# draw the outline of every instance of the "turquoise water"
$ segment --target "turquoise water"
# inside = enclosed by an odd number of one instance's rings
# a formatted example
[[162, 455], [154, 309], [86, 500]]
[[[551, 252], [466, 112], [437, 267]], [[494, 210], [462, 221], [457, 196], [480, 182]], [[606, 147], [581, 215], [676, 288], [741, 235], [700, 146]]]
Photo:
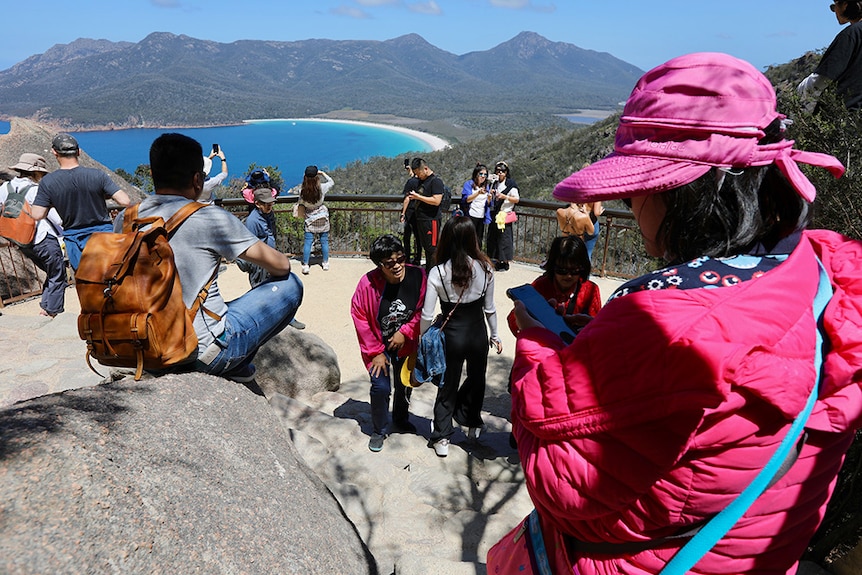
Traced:
[[[293, 120], [267, 120], [252, 122], [237, 126], [183, 129], [136, 129], [74, 133], [82, 149], [92, 157], [112, 170], [121, 168], [131, 173], [140, 165], [149, 163], [148, 154], [152, 141], [162, 133], [179, 132], [198, 140], [208, 156], [214, 142], [220, 144], [228, 160], [229, 178], [243, 177], [252, 163], [275, 166], [281, 170], [286, 188], [300, 184], [305, 166], [314, 164], [325, 170], [343, 166], [357, 160], [364, 161], [376, 156], [392, 157], [430, 151], [431, 147], [419, 138], [384, 128], [346, 123]], [[221, 163], [215, 159], [211, 175], [217, 174]], [[0, 121], [0, 133], [8, 132], [9, 124]]]

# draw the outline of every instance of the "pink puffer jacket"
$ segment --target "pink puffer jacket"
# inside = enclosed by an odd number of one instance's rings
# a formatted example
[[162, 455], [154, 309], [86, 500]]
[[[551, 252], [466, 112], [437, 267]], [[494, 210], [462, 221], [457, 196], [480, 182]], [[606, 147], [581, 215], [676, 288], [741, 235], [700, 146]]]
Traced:
[[[817, 253], [827, 270], [835, 292], [824, 316], [824, 329], [830, 344], [819, 399], [808, 423], [809, 438], [792, 469], [758, 499], [739, 522], [690, 572], [706, 574], [780, 574], [796, 572], [796, 563], [820, 522], [845, 453], [862, 421], [862, 244], [829, 232], [811, 230], [785, 262], [758, 279], [716, 289], [641, 291], [612, 300], [568, 348], [549, 331], [536, 327], [520, 332], [513, 375], [512, 422], [530, 494], [541, 516], [551, 548], [563, 533], [582, 541], [616, 543], [659, 539], [715, 515], [746, 487], [769, 458], [804, 404], [814, 382], [815, 324], [811, 308], [818, 282]], [[580, 553], [569, 559], [582, 574], [657, 574], [678, 548], [673, 546], [615, 556]], [[557, 548], [554, 572], [572, 575], [564, 550]]]

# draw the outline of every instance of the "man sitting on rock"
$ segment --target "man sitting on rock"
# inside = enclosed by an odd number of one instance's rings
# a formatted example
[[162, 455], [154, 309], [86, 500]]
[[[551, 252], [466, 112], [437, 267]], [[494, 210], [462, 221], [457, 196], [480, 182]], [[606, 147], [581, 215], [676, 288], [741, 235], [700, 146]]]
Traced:
[[[201, 289], [214, 277], [206, 299], [193, 320], [199, 343], [194, 369], [242, 383], [254, 381], [255, 367], [251, 362], [260, 347], [289, 324], [302, 301], [303, 287], [299, 279], [292, 273], [289, 258], [261, 241], [245, 228], [240, 220], [220, 207], [209, 205], [192, 214], [171, 236], [170, 241], [182, 287], [184, 304], [190, 308]], [[166, 221], [182, 207], [200, 196], [206, 176], [203, 170], [202, 148], [197, 141], [178, 133], [167, 133], [157, 138], [150, 148], [150, 164], [155, 193], [141, 201], [138, 218], [161, 217]], [[218, 269], [222, 258], [232, 261], [240, 257], [263, 268], [269, 273], [269, 279], [231, 302], [224, 302], [218, 287]], [[113, 225], [116, 232], [122, 231], [124, 213], [120, 213]]]

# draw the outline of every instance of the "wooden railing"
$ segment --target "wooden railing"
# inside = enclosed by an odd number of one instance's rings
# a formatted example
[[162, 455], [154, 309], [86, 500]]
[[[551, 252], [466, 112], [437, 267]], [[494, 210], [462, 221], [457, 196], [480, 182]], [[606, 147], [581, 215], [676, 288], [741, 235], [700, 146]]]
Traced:
[[[384, 233], [393, 233], [401, 237], [400, 211], [402, 196], [330, 194], [325, 198], [331, 214], [330, 253], [337, 256], [362, 256], [367, 254], [372, 241]], [[600, 219], [601, 233], [593, 255], [593, 271], [595, 275], [625, 278], [636, 277], [646, 272], [649, 262], [639, 255], [642, 251], [640, 236], [630, 211], [607, 209]], [[514, 227], [515, 261], [539, 264], [544, 261], [552, 239], [559, 233], [555, 212], [563, 203], [522, 199], [516, 209], [520, 217]], [[0, 297], [2, 305], [39, 295], [44, 276], [26, 256], [0, 237]], [[290, 254], [301, 254], [304, 240], [304, 228], [302, 220], [292, 217], [292, 210], [297, 200], [297, 196], [279, 196], [276, 203], [278, 250]], [[249, 207], [243, 198], [217, 199], [217, 204], [241, 217], [248, 213]]]

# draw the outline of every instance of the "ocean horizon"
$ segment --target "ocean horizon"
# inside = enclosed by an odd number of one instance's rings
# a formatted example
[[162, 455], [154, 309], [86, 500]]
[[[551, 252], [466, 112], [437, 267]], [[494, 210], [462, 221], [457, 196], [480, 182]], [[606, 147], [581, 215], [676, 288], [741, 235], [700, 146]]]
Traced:
[[[138, 166], [149, 163], [148, 155], [151, 142], [162, 133], [178, 132], [193, 138], [201, 144], [205, 156], [209, 154], [214, 143], [218, 143], [226, 156], [229, 170], [228, 178], [244, 178], [251, 164], [276, 167], [281, 171], [285, 190], [301, 182], [305, 166], [316, 165], [324, 171], [342, 167], [357, 161], [363, 162], [373, 157], [396, 157], [402, 155], [427, 153], [435, 148], [427, 139], [398, 127], [345, 121], [321, 121], [313, 119], [270, 119], [247, 121], [237, 125], [216, 127], [164, 129], [160, 128], [134, 128], [118, 130], [73, 132], [81, 148], [94, 159], [114, 171], [121, 169], [133, 174]], [[211, 175], [216, 175], [221, 168], [219, 160], [214, 160]], [[9, 132], [9, 122], [0, 122], [0, 134]]]

